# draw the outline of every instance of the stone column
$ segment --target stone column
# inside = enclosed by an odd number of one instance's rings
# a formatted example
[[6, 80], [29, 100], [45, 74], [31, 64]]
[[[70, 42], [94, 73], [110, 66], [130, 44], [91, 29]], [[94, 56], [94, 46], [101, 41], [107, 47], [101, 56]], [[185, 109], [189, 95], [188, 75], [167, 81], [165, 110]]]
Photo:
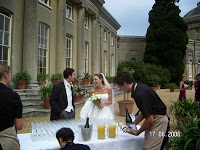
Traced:
[[99, 40], [98, 33], [99, 33], [98, 31], [99, 29], [97, 23], [98, 17], [99, 16], [95, 14], [95, 15], [92, 16], [92, 30], [91, 28], [92, 36], [91, 41], [92, 47], [91, 54], [92, 52], [91, 58], [92, 66], [91, 64], [92, 72], [90, 73], [94, 74], [95, 73], [99, 73], [100, 71], [100, 56], [99, 58], [100, 54], [99, 47], [97, 44], [98, 43], [97, 40]]
[[24, 3], [25, 3], [24, 8], [24, 35], [23, 40], [24, 38], [23, 45], [23, 62], [22, 60], [23, 71], [27, 71], [31, 76], [32, 79], [28, 85], [27, 88], [38, 87], [37, 78], [37, 72], [38, 54], [38, 30], [37, 9], [38, 1], [29, 0], [25, 0]]
[[84, 32], [84, 22], [85, 10], [85, 6], [86, 5], [83, 4], [79, 5], [78, 10], [78, 19], [77, 26], [78, 24], [77, 31], [77, 52], [78, 50], [77, 56], [78, 54], [77, 58], [78, 60], [77, 62], [78, 74], [83, 74], [84, 71], [85, 73], [85, 47]]
[[58, 0], [57, 19], [56, 28], [58, 29], [56, 33], [57, 40], [56, 41], [56, 67], [55, 69], [56, 73], [62, 73], [66, 66], [66, 41], [65, 43], [66, 39], [66, 32], [65, 28], [66, 28], [65, 22], [66, 18], [65, 13], [65, 2], [67, 1], [63, 0]]
[[100, 57], [99, 55], [100, 59], [100, 72], [104, 72], [104, 62], [103, 58], [104, 54], [103, 44], [104, 38], [103, 33], [104, 35], [103, 31], [104, 33], [104, 28], [102, 24], [100, 24], [100, 48], [99, 53], [100, 51]]

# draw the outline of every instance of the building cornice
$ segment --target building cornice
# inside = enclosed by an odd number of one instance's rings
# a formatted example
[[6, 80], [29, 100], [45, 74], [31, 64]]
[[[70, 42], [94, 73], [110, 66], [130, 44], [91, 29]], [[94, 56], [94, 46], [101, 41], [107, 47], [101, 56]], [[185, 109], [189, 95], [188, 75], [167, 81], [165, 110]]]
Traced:
[[199, 22], [200, 20], [200, 14], [196, 15], [188, 17], [183, 18], [186, 23], [189, 24], [187, 23]]

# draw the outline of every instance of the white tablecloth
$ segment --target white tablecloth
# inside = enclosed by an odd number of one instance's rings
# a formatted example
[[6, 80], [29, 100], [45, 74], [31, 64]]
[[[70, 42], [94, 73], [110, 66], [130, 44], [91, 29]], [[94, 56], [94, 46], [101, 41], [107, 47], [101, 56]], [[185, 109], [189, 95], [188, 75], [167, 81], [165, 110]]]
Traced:
[[[116, 138], [106, 138], [102, 140], [100, 140], [94, 137], [92, 137], [91, 141], [84, 142], [74, 141], [76, 143], [80, 143], [88, 145], [91, 149], [92, 150], [134, 150], [141, 150], [143, 149], [144, 139], [144, 133], [142, 133], [138, 136], [129, 135], [128, 133], [119, 133]], [[59, 150], [60, 148], [60, 147], [57, 140], [56, 139], [52, 141], [42, 141], [32, 142], [31, 137], [31, 133], [26, 133], [28, 134], [18, 134], [19, 142], [20, 140], [21, 150]]]

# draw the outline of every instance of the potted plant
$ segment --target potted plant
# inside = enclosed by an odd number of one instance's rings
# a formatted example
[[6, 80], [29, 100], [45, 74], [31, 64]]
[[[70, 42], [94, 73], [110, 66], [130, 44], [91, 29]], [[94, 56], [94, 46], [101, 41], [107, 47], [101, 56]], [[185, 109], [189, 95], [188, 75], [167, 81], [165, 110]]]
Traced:
[[52, 74], [51, 78], [51, 82], [52, 81], [54, 85], [60, 83], [63, 79], [63, 75], [60, 73], [54, 73], [56, 74]]
[[133, 108], [134, 102], [133, 100], [129, 100], [129, 94], [124, 92], [124, 100], [118, 101], [119, 111], [120, 115], [122, 116], [126, 116], [126, 113], [125, 108], [127, 108], [129, 113], [132, 113], [133, 112]]
[[178, 121], [181, 119], [182, 119], [186, 122], [188, 122], [188, 115], [192, 116], [196, 116], [197, 115], [197, 111], [196, 110], [200, 107], [199, 102], [192, 100], [194, 99], [188, 98], [190, 99], [187, 99], [183, 101], [178, 100], [176, 101], [172, 101], [172, 105], [170, 107], [170, 111], [173, 112], [175, 117], [177, 121], [177, 126], [180, 127], [180, 125]]
[[114, 77], [110, 76], [105, 76], [105, 77], [109, 83], [112, 83], [112, 81]]
[[53, 86], [50, 84], [46, 84], [48, 85], [45, 85], [41, 87], [39, 92], [42, 100], [43, 100], [44, 104], [44, 108], [46, 109], [50, 109], [51, 107], [49, 101], [50, 96], [52, 91]]
[[23, 72], [19, 72], [14, 75], [13, 79], [16, 83], [16, 87], [19, 89], [25, 89], [26, 87], [27, 82], [31, 80], [31, 76], [25, 71], [21, 71]]
[[75, 101], [78, 102], [83, 101], [83, 100], [85, 93], [83, 88], [79, 85], [73, 87], [73, 92], [75, 95]]
[[169, 83], [169, 85], [168, 83], [166, 87], [170, 89], [170, 92], [174, 92], [174, 91], [177, 87], [178, 86], [174, 83]]
[[77, 75], [74, 80], [73, 85], [79, 85], [80, 80], [81, 76], [82, 75], [77, 74]]
[[[179, 121], [181, 129], [181, 131], [179, 131], [173, 132], [176, 134], [171, 135], [171, 137], [169, 143], [169, 147], [170, 149], [181, 150], [199, 150], [200, 148], [200, 119], [196, 117], [188, 115], [188, 123], [186, 123], [182, 120]], [[171, 133], [173, 133], [172, 131]]]
[[38, 73], [37, 75], [37, 79], [38, 83], [40, 86], [44, 86], [46, 83], [47, 78], [48, 80], [48, 74], [44, 73]]
[[82, 85], [86, 86], [89, 85], [90, 81], [90, 77], [89, 73], [84, 73], [84, 75], [82, 79]]

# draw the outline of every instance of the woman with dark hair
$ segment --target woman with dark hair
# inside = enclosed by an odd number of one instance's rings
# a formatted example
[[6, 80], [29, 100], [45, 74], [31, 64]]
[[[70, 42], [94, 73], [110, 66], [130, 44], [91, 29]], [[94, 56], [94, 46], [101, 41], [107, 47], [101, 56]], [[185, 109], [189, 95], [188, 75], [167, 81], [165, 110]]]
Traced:
[[182, 101], [186, 99], [186, 89], [185, 91], [186, 86], [184, 82], [185, 80], [185, 76], [183, 76], [182, 75], [181, 80], [179, 84], [180, 93], [179, 94], [179, 100]]
[[100, 74], [94, 74], [93, 79], [94, 86], [90, 91], [90, 96], [94, 93], [100, 97], [101, 101], [99, 104], [94, 104], [94, 103], [90, 101], [90, 98], [88, 99], [83, 107], [80, 112], [80, 118], [83, 119], [87, 118], [87, 117], [91, 118], [100, 119], [114, 119], [114, 108], [113, 106], [114, 102], [114, 98], [112, 89], [105, 77], [102, 73], [98, 73]]

